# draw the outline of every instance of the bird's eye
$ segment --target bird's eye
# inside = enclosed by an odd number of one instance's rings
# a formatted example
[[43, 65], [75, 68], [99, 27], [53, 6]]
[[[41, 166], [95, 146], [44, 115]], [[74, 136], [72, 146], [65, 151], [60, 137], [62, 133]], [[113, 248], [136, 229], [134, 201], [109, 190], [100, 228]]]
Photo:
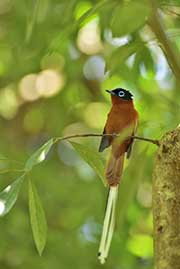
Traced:
[[125, 95], [124, 91], [119, 91], [118, 96], [120, 97], [124, 97]]

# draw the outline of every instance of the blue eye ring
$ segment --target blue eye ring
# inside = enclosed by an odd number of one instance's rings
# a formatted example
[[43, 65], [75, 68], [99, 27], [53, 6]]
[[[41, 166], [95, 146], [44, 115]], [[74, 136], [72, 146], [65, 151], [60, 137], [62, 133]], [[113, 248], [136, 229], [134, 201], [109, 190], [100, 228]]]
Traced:
[[120, 97], [124, 97], [125, 96], [125, 92], [123, 91], [119, 91], [118, 96]]

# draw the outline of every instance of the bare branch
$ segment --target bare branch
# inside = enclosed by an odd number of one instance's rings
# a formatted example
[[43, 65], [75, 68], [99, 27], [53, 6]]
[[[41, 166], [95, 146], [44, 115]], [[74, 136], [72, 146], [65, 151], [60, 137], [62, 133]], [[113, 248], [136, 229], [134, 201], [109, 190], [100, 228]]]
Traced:
[[[120, 137], [120, 135], [112, 134], [100, 134], [92, 133], [88, 133], [86, 134], [76, 134], [62, 137], [58, 137], [54, 138], [54, 143], [56, 143], [56, 142], [70, 139], [74, 138], [78, 138], [93, 137], [100, 137], [107, 136]], [[131, 138], [144, 141], [151, 143], [152, 143], [158, 146], [160, 145], [159, 140], [151, 139], [138, 136], [132, 136], [128, 138]]]

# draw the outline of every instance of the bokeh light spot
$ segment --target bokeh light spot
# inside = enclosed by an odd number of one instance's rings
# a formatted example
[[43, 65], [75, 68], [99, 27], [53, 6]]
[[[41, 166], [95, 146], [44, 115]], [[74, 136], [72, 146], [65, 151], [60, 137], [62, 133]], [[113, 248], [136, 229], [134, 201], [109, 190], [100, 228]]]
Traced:
[[10, 191], [11, 187], [11, 185], [8, 185], [4, 190], [4, 192], [8, 193]]
[[37, 100], [40, 96], [39, 92], [38, 91], [36, 86], [36, 82], [38, 75], [36, 74], [29, 74], [22, 78], [22, 79], [19, 84], [19, 88], [20, 94], [23, 99], [27, 101], [33, 101]]
[[112, 32], [110, 29], [106, 29], [104, 32], [104, 37], [106, 41], [116, 47], [119, 47], [124, 45], [128, 43], [130, 39], [130, 36], [117, 37], [113, 37]]
[[83, 72], [85, 77], [90, 80], [100, 80], [100, 81], [104, 79], [105, 67], [105, 62], [103, 58], [99, 56], [91, 56], [86, 62], [83, 68]]
[[89, 104], [84, 112], [84, 117], [85, 121], [90, 127], [98, 129], [102, 129], [104, 126], [105, 122], [107, 118], [107, 115], [109, 110], [109, 106], [107, 104], [98, 102], [94, 102]]
[[90, 242], [97, 242], [96, 236], [98, 232], [99, 228], [97, 223], [92, 219], [88, 219], [81, 227], [79, 231], [79, 235], [80, 239], [83, 243]]
[[47, 97], [48, 97], [52, 96], [56, 94], [61, 90], [64, 85], [65, 81], [64, 80], [64, 76], [54, 70], [52, 70], [48, 69], [50, 70], [45, 70], [40, 73], [37, 78], [36, 83], [37, 90], [40, 96]]
[[98, 25], [97, 20], [93, 20], [80, 29], [78, 34], [77, 41], [77, 45], [80, 51], [84, 53], [89, 55], [99, 53], [102, 49], [102, 45], [100, 37], [100, 33]]
[[5, 204], [3, 200], [0, 200], [0, 215], [4, 215], [3, 214], [5, 210]]
[[14, 88], [11, 88], [10, 86], [6, 88], [2, 90], [1, 89], [0, 96], [0, 113], [3, 117], [7, 119], [11, 119], [16, 115], [18, 108], [19, 102], [16, 95]]

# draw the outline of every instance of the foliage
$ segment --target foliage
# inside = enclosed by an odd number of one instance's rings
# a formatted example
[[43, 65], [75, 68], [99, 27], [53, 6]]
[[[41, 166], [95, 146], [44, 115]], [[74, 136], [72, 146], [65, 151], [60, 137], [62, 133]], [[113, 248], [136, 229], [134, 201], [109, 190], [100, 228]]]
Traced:
[[43, 208], [35, 186], [30, 179], [29, 184], [29, 203], [30, 217], [33, 234], [36, 246], [39, 253], [41, 255], [45, 245], [46, 240], [47, 228], [46, 220]]
[[[0, 170], [1, 174], [0, 213], [4, 217], [1, 221], [0, 266], [5, 269], [16, 268], [65, 268], [99, 268], [97, 253], [107, 192], [99, 178], [103, 179], [104, 159], [107, 159], [108, 151], [98, 154], [99, 139], [95, 137], [70, 139], [70, 143], [52, 138], [66, 135], [95, 132], [101, 133], [111, 104], [105, 90], [117, 87], [129, 88], [134, 94], [135, 105], [140, 115], [138, 134], [156, 139], [160, 138], [163, 133], [174, 128], [178, 123], [180, 106], [179, 101], [180, 94], [179, 87], [179, 38], [180, 6], [178, 0], [109, 1], [41, 0], [0, 0], [0, 117], [1, 137]], [[120, 188], [117, 225], [109, 257], [105, 268], [118, 267], [153, 269], [152, 254], [151, 178], [153, 161], [156, 146], [139, 141], [135, 145], [131, 160], [125, 162], [125, 169]], [[33, 244], [27, 214], [28, 210], [27, 187], [29, 191], [30, 220], [36, 247], [41, 255], [46, 241], [46, 248], [41, 258], [37, 255]], [[158, 17], [164, 36], [159, 30], [157, 21], [154, 28], [152, 20], [153, 14], [158, 8], [160, 12]], [[9, 214], [4, 216], [13, 206], [18, 197], [17, 204]], [[48, 226], [47, 243], [46, 240], [46, 218]], [[30, 182], [27, 186], [27, 176]], [[44, 204], [45, 214], [42, 208]]]
[[86, 162], [94, 169], [102, 180], [105, 186], [107, 185], [104, 178], [104, 174], [105, 166], [102, 160], [102, 159], [101, 155], [93, 150], [89, 147], [77, 143], [71, 142], [72, 145], [75, 149]]

